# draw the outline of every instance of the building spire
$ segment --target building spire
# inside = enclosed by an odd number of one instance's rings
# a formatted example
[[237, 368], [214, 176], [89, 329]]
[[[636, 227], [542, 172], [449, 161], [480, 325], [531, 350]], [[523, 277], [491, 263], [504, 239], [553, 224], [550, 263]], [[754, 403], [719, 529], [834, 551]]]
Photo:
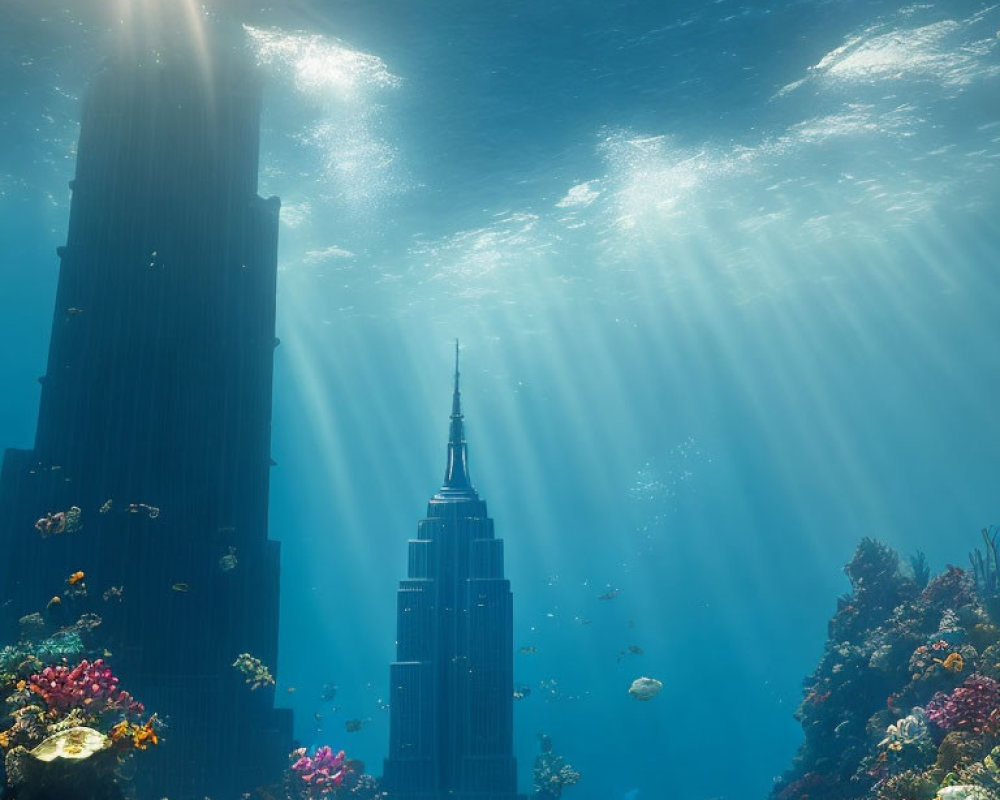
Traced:
[[447, 456], [446, 472], [441, 495], [458, 494], [476, 496], [469, 477], [467, 462], [467, 449], [464, 436], [463, 415], [461, 411], [459, 380], [459, 341], [455, 340], [455, 362], [454, 387]]

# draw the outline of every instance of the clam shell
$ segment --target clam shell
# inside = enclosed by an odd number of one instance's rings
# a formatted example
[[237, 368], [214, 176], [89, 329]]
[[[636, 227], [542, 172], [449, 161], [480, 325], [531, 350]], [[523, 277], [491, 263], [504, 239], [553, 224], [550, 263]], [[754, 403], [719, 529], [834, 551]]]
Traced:
[[41, 761], [49, 762], [59, 759], [66, 759], [77, 760], [85, 759], [108, 746], [111, 740], [99, 731], [88, 727], [74, 727], [59, 732], [48, 737], [33, 749], [28, 751], [31, 756]]

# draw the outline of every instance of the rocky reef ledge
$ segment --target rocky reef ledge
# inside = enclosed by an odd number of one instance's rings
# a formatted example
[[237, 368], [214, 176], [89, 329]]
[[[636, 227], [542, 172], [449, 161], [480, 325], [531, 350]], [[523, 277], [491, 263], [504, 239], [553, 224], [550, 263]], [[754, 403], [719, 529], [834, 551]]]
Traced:
[[972, 551], [970, 569], [951, 566], [932, 579], [922, 553], [903, 561], [894, 550], [870, 538], [863, 539], [845, 570], [852, 590], [839, 598], [823, 655], [815, 671], [803, 682], [803, 698], [795, 714], [803, 727], [804, 741], [789, 770], [774, 784], [772, 800], [1000, 800], [1000, 573], [997, 549], [1000, 530], [983, 529], [983, 548]]

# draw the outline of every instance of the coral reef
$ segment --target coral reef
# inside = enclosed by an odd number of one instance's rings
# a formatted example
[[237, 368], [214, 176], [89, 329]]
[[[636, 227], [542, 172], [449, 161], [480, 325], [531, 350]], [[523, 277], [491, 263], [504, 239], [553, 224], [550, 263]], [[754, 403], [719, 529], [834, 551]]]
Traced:
[[320, 746], [312, 756], [308, 756], [306, 748], [301, 748], [292, 754], [298, 756], [289, 769], [296, 773], [305, 785], [310, 797], [323, 797], [333, 793], [342, 783], [347, 769], [345, 765], [345, 753], [342, 749], [335, 755], [330, 746]]
[[[0, 648], [0, 698], [5, 699], [0, 711], [0, 747], [3, 751], [4, 800], [40, 800], [57, 797], [61, 800], [115, 800], [124, 796], [119, 773], [123, 761], [157, 743], [161, 724], [155, 714], [142, 722], [143, 706], [121, 687], [119, 679], [102, 657], [90, 658], [101, 651], [89, 641], [102, 618], [90, 612], [82, 613], [76, 622], [46, 635], [51, 626], [45, 615], [37, 611], [19, 619], [18, 643]], [[83, 586], [83, 572], [72, 573], [68, 586]], [[83, 592], [77, 592], [75, 600], [85, 596]]]
[[770, 797], [779, 800], [1000, 800], [1000, 570], [997, 563], [1000, 535], [994, 527], [983, 531], [986, 553], [973, 552], [971, 572], [952, 565], [932, 579], [920, 553], [902, 568], [899, 556], [885, 545], [866, 537], [845, 569], [852, 591], [840, 598], [828, 628], [829, 640], [817, 668], [804, 683], [803, 698], [795, 715], [803, 727], [804, 741], [790, 769], [775, 783]]
[[353, 800], [387, 800], [388, 796], [381, 788], [378, 779], [366, 773], [364, 765], [361, 761], [347, 759], [343, 750], [335, 753], [332, 747], [326, 745], [318, 747], [311, 756], [305, 747], [296, 748], [289, 755], [289, 765], [279, 785], [258, 788], [255, 792], [244, 795], [244, 800], [333, 800], [337, 798]]

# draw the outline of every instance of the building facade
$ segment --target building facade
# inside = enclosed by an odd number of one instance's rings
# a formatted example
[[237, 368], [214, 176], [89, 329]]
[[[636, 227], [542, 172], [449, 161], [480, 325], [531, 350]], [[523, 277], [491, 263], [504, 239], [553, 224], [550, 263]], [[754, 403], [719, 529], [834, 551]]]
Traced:
[[[82, 612], [97, 612], [103, 621], [89, 636], [113, 654], [107, 659], [125, 688], [168, 723], [160, 746], [142, 755], [136, 779], [140, 797], [231, 799], [279, 776], [293, 743], [291, 712], [273, 709], [273, 688], [251, 691], [231, 664], [245, 651], [276, 668], [278, 635], [279, 544], [267, 538], [279, 200], [257, 196], [260, 90], [258, 78], [242, 55], [225, 48], [189, 53], [180, 47], [162, 52], [123, 51], [107, 61], [84, 100], [66, 246], [59, 248], [60, 267], [47, 371], [43, 377], [37, 433], [32, 450], [6, 450], [0, 480], [0, 593], [3, 622], [16, 629], [18, 617], [42, 609], [51, 627], [70, 623]], [[44, 537], [33, 526], [40, 517], [78, 508], [75, 530]], [[88, 594], [45, 608], [48, 600], [64, 591], [66, 576], [85, 571]]]
[[390, 748], [384, 767], [384, 785], [394, 800], [517, 800], [516, 762], [513, 756], [513, 677], [512, 594], [503, 570], [503, 541], [495, 536], [493, 522], [469, 478], [459, 387], [458, 345], [445, 481], [428, 503], [427, 517], [418, 523], [417, 536], [409, 542], [408, 576], [399, 586], [397, 613], [397, 659], [390, 667]]

